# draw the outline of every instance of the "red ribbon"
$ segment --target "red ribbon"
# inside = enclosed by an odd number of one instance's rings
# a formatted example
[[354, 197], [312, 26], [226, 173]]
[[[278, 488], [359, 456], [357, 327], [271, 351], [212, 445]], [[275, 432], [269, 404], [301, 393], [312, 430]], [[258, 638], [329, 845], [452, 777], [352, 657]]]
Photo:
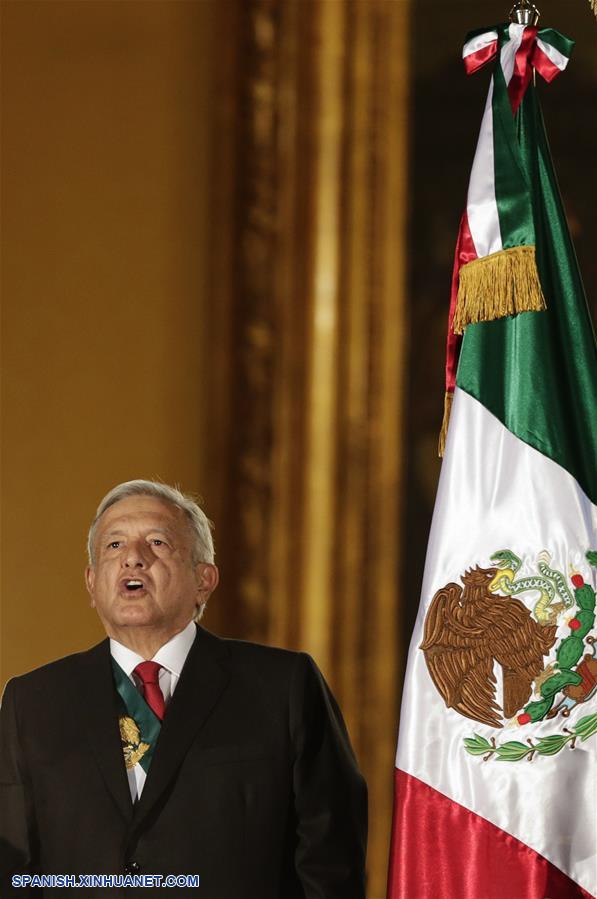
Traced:
[[522, 40], [520, 45], [516, 53], [513, 73], [508, 86], [508, 93], [513, 113], [516, 112], [523, 98], [532, 76], [532, 68], [531, 58], [535, 48], [538, 28], [529, 26], [524, 29]]
[[447, 393], [453, 393], [456, 385], [456, 376], [462, 336], [453, 333], [453, 321], [456, 309], [459, 283], [459, 272], [461, 267], [477, 258], [477, 254], [474, 246], [468, 222], [466, 209], [461, 220], [456, 248], [453, 268], [448, 326], [446, 354], [446, 369], [445, 373]]
[[473, 53], [471, 53], [463, 59], [465, 70], [467, 75], [473, 74], [489, 62], [493, 60], [497, 53], [497, 46], [498, 44], [497, 39]]
[[550, 83], [561, 71], [551, 60], [539, 46], [535, 43], [530, 60], [532, 67], [540, 73], [544, 80]]

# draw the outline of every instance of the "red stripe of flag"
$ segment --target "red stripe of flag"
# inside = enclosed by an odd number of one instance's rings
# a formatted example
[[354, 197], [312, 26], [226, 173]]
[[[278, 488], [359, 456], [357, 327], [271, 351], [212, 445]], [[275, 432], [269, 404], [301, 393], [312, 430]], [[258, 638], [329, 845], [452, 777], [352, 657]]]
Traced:
[[594, 899], [591, 895], [545, 858], [519, 840], [410, 775], [396, 769], [395, 774], [395, 799], [387, 899]]

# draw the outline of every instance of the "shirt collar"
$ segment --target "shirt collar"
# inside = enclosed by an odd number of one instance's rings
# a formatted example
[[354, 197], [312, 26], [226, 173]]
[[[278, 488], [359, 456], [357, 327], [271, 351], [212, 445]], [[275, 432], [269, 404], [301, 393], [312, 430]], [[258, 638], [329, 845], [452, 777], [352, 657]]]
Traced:
[[[196, 636], [197, 629], [195, 624], [192, 620], [184, 629], [175, 635], [157, 651], [152, 660], [157, 662], [164, 668], [179, 678], [192, 644]], [[132, 650], [110, 637], [110, 651], [112, 656], [123, 671], [130, 677], [137, 665], [145, 660]]]

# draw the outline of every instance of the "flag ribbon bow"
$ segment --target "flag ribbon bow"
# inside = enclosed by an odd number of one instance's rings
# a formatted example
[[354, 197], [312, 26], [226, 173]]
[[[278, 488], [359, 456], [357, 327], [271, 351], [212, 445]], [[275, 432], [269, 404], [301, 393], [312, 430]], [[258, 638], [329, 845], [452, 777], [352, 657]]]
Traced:
[[462, 55], [466, 72], [470, 74], [493, 62], [493, 71], [469, 183], [466, 208], [461, 221], [454, 262], [447, 341], [445, 410], [439, 444], [440, 456], [443, 452], [456, 378], [462, 336], [467, 325], [526, 312], [545, 310], [546, 304], [535, 262], [535, 232], [532, 185], [521, 159], [517, 123], [523, 101], [536, 69], [548, 83], [566, 68], [574, 43], [553, 29], [508, 23], [468, 33]]
[[[530, 26], [512, 26], [523, 29], [520, 43], [515, 56], [513, 73], [508, 86], [508, 91], [513, 113], [518, 109], [532, 76], [532, 71], [536, 70], [549, 83], [566, 68], [574, 43], [556, 30], [549, 28], [540, 29]], [[473, 74], [488, 63], [494, 61], [498, 52], [498, 29], [507, 35], [511, 26], [505, 24], [493, 29], [472, 32], [467, 36], [463, 50], [463, 61], [467, 75]]]

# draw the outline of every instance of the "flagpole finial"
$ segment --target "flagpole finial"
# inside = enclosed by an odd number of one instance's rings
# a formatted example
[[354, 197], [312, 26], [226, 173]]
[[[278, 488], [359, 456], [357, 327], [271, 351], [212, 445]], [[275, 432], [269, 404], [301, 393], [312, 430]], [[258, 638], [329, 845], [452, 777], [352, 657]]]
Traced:
[[512, 23], [535, 26], [539, 23], [540, 13], [536, 6], [529, 0], [517, 0], [510, 12], [509, 17]]

